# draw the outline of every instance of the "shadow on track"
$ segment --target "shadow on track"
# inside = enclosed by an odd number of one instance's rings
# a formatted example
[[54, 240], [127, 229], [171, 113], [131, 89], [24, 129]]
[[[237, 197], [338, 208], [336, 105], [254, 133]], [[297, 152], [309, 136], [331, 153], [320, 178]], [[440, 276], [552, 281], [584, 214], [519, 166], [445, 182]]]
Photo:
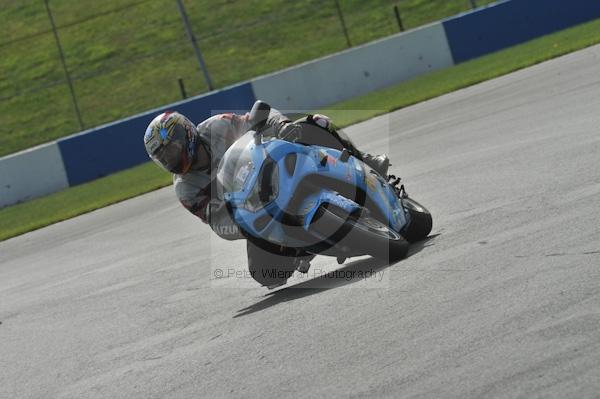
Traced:
[[[314, 278], [304, 282], [267, 293], [264, 299], [256, 303], [238, 311], [234, 318], [243, 316], [266, 309], [277, 304], [290, 301], [326, 291], [330, 289], [347, 285], [363, 280], [366, 274], [372, 275], [393, 265], [386, 262], [372, 258], [368, 258], [352, 262], [342, 267], [317, 278]], [[440, 234], [435, 234], [428, 237], [423, 241], [411, 244], [407, 257], [413, 256], [427, 246], [434, 245], [429, 243]], [[346, 276], [357, 276], [350, 278], [340, 278], [339, 275]]]

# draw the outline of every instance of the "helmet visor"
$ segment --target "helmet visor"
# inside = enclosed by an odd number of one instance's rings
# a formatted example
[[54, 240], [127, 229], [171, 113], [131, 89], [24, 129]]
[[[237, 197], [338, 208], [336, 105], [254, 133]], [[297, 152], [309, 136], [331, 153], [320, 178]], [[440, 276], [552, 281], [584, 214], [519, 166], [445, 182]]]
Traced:
[[153, 160], [159, 163], [163, 168], [172, 173], [183, 173], [188, 160], [187, 152], [180, 141], [172, 141], [163, 145], [151, 156]]

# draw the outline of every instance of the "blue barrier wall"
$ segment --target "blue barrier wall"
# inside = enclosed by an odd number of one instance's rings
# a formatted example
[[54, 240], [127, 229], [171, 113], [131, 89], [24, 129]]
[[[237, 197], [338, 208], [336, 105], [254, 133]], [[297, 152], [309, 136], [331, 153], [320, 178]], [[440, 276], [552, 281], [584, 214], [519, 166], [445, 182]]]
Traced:
[[[36, 151], [36, 161], [32, 163], [30, 150], [0, 158], [0, 187], [4, 187], [2, 206], [59, 190], [68, 185], [80, 184], [148, 161], [143, 145], [143, 134], [147, 125], [154, 116], [167, 109], [178, 110], [198, 123], [215, 112], [248, 110], [255, 100], [255, 94], [260, 95], [277, 107], [309, 107], [322, 101], [324, 105], [341, 99], [319, 90], [304, 90], [315, 78], [306, 74], [307, 71], [318, 70], [318, 83], [339, 81], [339, 85], [332, 89], [335, 95], [346, 94], [360, 83], [347, 73], [355, 70], [339, 71], [350, 61], [363, 73], [361, 81], [367, 91], [377, 88], [370, 78], [374, 73], [368, 62], [359, 61], [359, 57], [378, 60], [399, 57], [395, 67], [413, 70], [406, 54], [407, 48], [391, 49], [381, 44], [396, 40], [392, 37], [368, 44], [259, 78], [252, 81], [170, 105], [71, 136], [48, 145], [55, 150]], [[525, 41], [600, 17], [600, 0], [507, 0], [442, 21], [444, 28], [424, 27], [420, 33], [438, 30], [442, 41], [423, 41], [417, 48], [417, 59], [427, 64], [427, 68], [416, 68], [414, 75], [446, 64], [463, 62]], [[39, 164], [47, 165], [44, 155], [50, 154], [54, 166], [45, 172], [53, 173], [51, 178], [40, 172]], [[431, 63], [428, 56], [420, 57], [422, 52], [439, 52], [444, 63]], [[341, 67], [327, 68], [331, 60], [344, 59]], [[379, 79], [391, 78], [386, 70], [377, 70]], [[408, 32], [397, 36], [414, 36], [416, 32]], [[344, 57], [349, 54], [356, 58], [348, 61]], [[381, 85], [394, 83], [381, 80]], [[59, 163], [64, 162], [64, 171]], [[304, 103], [298, 102], [299, 95]]]
[[547, 34], [595, 19], [600, 17], [600, 0], [510, 0], [492, 5], [486, 8], [445, 20], [443, 24], [455, 64], [474, 58]]
[[58, 142], [70, 186], [86, 182], [149, 161], [143, 145], [143, 134], [150, 121], [158, 114], [168, 109], [178, 111], [197, 123], [209, 117], [216, 111], [226, 111], [249, 110], [255, 100], [253, 91], [250, 82], [174, 104], [104, 126], [86, 131], [60, 140]]

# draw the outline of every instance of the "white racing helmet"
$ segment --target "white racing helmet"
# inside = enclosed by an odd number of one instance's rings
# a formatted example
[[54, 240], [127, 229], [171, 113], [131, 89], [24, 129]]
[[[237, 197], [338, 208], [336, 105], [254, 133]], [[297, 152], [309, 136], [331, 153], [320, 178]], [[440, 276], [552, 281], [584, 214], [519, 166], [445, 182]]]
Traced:
[[184, 174], [188, 172], [192, 166], [197, 161], [198, 153], [198, 149], [199, 135], [195, 125], [186, 117], [176, 112], [167, 111], [159, 115], [152, 120], [145, 131], [144, 139], [144, 143], [147, 153], [153, 161], [169, 172], [177, 174]]

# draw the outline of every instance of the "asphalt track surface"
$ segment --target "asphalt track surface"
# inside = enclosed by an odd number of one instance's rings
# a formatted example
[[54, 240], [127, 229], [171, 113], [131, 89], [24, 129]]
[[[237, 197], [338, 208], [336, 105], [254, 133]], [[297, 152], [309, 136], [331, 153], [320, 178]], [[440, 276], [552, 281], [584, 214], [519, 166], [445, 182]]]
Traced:
[[354, 126], [347, 131], [369, 152], [389, 152], [410, 193], [433, 211], [433, 238], [412, 247], [410, 257], [388, 267], [363, 257], [340, 266], [329, 258], [317, 258], [308, 278], [294, 277], [290, 287], [269, 292], [242, 275], [246, 265], [244, 243], [210, 239], [209, 229], [179, 207], [170, 187], [35, 232], [0, 243], [0, 398], [130, 398], [269, 397], [538, 398], [600, 398], [600, 49], [596, 46]]

